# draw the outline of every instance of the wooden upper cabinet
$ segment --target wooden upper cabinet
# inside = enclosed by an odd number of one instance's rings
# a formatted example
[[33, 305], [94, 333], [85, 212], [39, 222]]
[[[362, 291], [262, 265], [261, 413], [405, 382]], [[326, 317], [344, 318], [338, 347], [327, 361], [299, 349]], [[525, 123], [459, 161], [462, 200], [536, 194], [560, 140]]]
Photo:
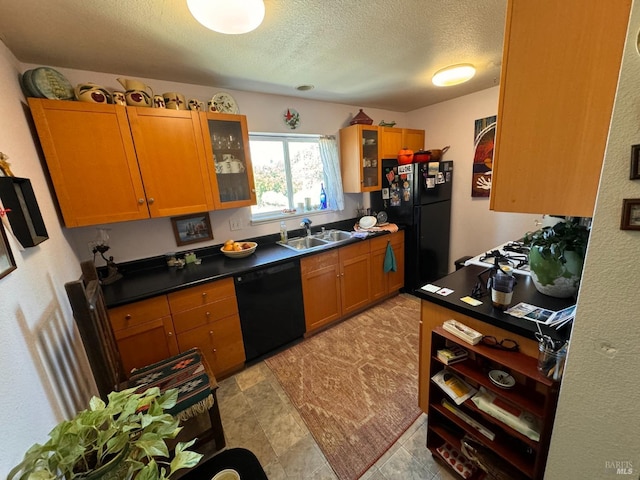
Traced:
[[375, 191], [381, 189], [381, 158], [379, 127], [357, 124], [340, 130], [340, 154], [341, 172], [344, 192], [351, 193]]
[[604, 2], [597, 0], [543, 0], [532, 2], [511, 0], [508, 6], [506, 24], [490, 206], [492, 210], [502, 211], [591, 217], [593, 213], [627, 29], [631, 0]]
[[29, 104], [64, 221], [67, 228], [148, 218], [145, 196], [125, 107], [113, 105], [101, 105], [88, 103], [29, 98]]
[[393, 159], [397, 158], [398, 152], [405, 147], [414, 151], [419, 151], [424, 149], [425, 135], [425, 130], [409, 129], [403, 129], [391, 127], [379, 127], [381, 139], [381, 154], [383, 159]]
[[194, 111], [133, 107], [128, 107], [127, 112], [146, 193], [146, 199], [151, 217], [162, 217], [209, 211], [214, 209], [210, 178], [205, 155], [204, 145], [198, 113]]
[[204, 139], [206, 159], [213, 190], [213, 198], [215, 209], [237, 208], [257, 204], [252, 164], [250, 153], [247, 121], [245, 116], [210, 112], [200, 112], [200, 118], [201, 128]]

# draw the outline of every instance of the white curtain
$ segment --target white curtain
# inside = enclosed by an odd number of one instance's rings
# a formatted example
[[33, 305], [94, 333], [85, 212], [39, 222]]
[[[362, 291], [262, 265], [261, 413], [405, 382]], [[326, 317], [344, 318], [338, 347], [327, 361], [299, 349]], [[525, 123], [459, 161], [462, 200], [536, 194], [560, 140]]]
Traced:
[[322, 160], [325, 177], [327, 178], [327, 184], [325, 187], [327, 198], [328, 208], [332, 210], [336, 210], [340, 211], [344, 210], [344, 199], [340, 167], [340, 162], [336, 139], [332, 135], [319, 138], [320, 156]]

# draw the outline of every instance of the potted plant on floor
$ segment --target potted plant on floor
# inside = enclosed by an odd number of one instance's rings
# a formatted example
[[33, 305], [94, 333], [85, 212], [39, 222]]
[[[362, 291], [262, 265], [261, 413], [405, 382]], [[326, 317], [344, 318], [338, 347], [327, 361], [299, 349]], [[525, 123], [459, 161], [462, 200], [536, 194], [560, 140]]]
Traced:
[[71, 480], [75, 479], [90, 480], [102, 479], [115, 480], [119, 479], [158, 480], [168, 479], [176, 470], [194, 467], [203, 455], [187, 450], [195, 441], [177, 444], [174, 457], [170, 462], [166, 440], [175, 438], [180, 430], [179, 421], [164, 411], [175, 406], [178, 394], [177, 390], [168, 390], [161, 394], [159, 388], [155, 387], [138, 394], [135, 388], [109, 393], [107, 404], [96, 396], [91, 399], [89, 409], [81, 411], [74, 417], [60, 423], [50, 432], [48, 441], [42, 445], [36, 443], [26, 453], [23, 460], [7, 475], [7, 480], [47, 480], [58, 479]]
[[576, 295], [581, 277], [589, 234], [589, 230], [575, 221], [565, 221], [525, 235], [524, 243], [530, 247], [529, 258], [529, 265], [531, 272], [531, 277], [536, 288], [540, 293], [559, 298], [566, 298]]

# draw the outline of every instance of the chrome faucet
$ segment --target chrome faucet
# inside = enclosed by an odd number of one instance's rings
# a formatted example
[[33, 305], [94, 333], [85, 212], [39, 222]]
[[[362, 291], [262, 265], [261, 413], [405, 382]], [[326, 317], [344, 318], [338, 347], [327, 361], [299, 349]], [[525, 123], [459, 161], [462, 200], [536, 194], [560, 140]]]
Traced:
[[311, 235], [312, 237], [311, 230], [311, 220], [307, 218], [303, 218], [302, 223], [301, 221], [300, 226], [306, 229], [306, 236], [310, 237]]

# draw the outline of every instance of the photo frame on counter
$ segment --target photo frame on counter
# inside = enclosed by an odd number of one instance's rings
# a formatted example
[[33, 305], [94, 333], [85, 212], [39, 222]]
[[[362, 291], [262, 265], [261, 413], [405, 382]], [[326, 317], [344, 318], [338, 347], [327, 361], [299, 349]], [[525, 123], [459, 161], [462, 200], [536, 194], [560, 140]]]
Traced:
[[620, 229], [623, 230], [640, 230], [640, 199], [623, 199], [623, 205], [621, 222]]
[[3, 224], [0, 221], [0, 279], [4, 277], [10, 273], [17, 268], [12, 252], [9, 245], [7, 235]]
[[187, 245], [194, 243], [201, 242], [213, 239], [213, 235], [209, 216], [208, 212], [199, 213], [170, 218], [172, 225], [177, 246]]

